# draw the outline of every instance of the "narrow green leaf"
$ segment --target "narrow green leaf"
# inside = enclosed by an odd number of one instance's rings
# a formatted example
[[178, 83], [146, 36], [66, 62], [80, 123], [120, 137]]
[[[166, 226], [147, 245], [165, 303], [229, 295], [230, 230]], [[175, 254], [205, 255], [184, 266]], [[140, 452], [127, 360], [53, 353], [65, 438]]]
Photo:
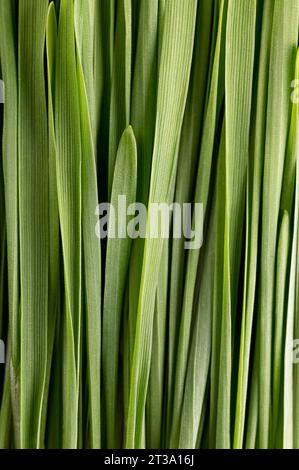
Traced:
[[256, 338], [253, 365], [253, 369], [251, 379], [249, 395], [248, 417], [244, 440], [246, 449], [254, 449], [257, 447], [259, 418], [258, 416], [259, 404], [259, 363], [259, 341], [258, 326]]
[[[293, 105], [293, 111], [291, 125], [291, 131], [289, 137], [289, 143], [288, 150], [292, 149], [292, 153], [287, 154], [288, 160], [286, 163], [286, 169], [295, 159], [295, 168], [296, 172], [295, 181], [295, 199], [293, 231], [290, 267], [286, 319], [285, 345], [284, 366], [284, 374], [283, 415], [283, 448], [289, 448], [298, 447], [298, 423], [296, 423], [298, 408], [296, 405], [298, 386], [298, 372], [296, 372], [296, 365], [293, 364], [293, 341], [297, 339], [298, 328], [297, 301], [296, 296], [298, 292], [298, 265], [299, 251], [298, 242], [299, 220], [299, 142], [299, 107], [296, 101]], [[298, 73], [299, 54], [297, 50], [296, 73]], [[290, 172], [290, 180], [287, 181], [291, 186], [291, 181], [293, 177]], [[287, 169], [285, 174], [289, 174]]]
[[[98, 195], [96, 161], [93, 142], [92, 131], [95, 125], [94, 109], [90, 108], [93, 94], [90, 88], [94, 84], [91, 76], [89, 84], [86, 75], [93, 75], [93, 58], [89, 57], [89, 63], [85, 60], [85, 68], [90, 68], [89, 74], [83, 75], [84, 71], [81, 64], [84, 54], [79, 49], [77, 65], [81, 123], [82, 165], [82, 219], [83, 253], [84, 282], [85, 292], [87, 335], [87, 354], [89, 389], [91, 430], [91, 448], [101, 448], [101, 411], [100, 407], [101, 397], [101, 284], [101, 247], [100, 240], [95, 236], [93, 214], [98, 202]], [[79, 45], [78, 37], [79, 33], [76, 28], [76, 38]], [[88, 37], [83, 39], [83, 45], [88, 41]]]
[[217, 414], [217, 407], [219, 387], [220, 348], [222, 308], [223, 294], [223, 285], [224, 241], [225, 213], [225, 200], [222, 195], [225, 194], [225, 120], [222, 129], [222, 135], [218, 160], [217, 187], [216, 191], [217, 195], [216, 204], [216, 225], [215, 244], [214, 275], [212, 280], [213, 292], [212, 329], [211, 361], [210, 382], [210, 391], [209, 448], [215, 448], [216, 444]]
[[[298, 362], [296, 361], [294, 365], [294, 412], [293, 421], [294, 425], [293, 444], [293, 449], [299, 449], [299, 426], [298, 422], [299, 412], [298, 400], [299, 390], [299, 381]], [[298, 350], [299, 326], [299, 262], [299, 230], [297, 230], [297, 252], [296, 275], [296, 296], [295, 300], [296, 304], [295, 309], [294, 333], [294, 337], [296, 348], [296, 354]], [[296, 186], [296, 198], [297, 204], [299, 199], [299, 183], [298, 185], [299, 177], [299, 149], [297, 146], [297, 157]], [[297, 122], [297, 129], [299, 132], [299, 119]], [[296, 238], [296, 232], [294, 232], [294, 238]], [[297, 353], [295, 358], [298, 359]], [[297, 138], [299, 133], [297, 132]], [[293, 347], [294, 350], [294, 344]]]
[[166, 370], [165, 371], [166, 343], [165, 341], [167, 328], [168, 300], [168, 278], [169, 250], [168, 241], [165, 239], [160, 268], [159, 279], [156, 295], [156, 299], [153, 332], [153, 348], [147, 397], [146, 416], [146, 447], [152, 449], [166, 448], [163, 439], [165, 401], [164, 397]]
[[138, 147], [138, 183], [137, 198], [138, 202], [147, 203], [148, 199], [151, 170], [151, 163], [155, 126], [156, 103], [157, 87], [157, 43], [158, 21], [158, 0], [154, 0], [149, 3], [147, 0], [141, 0], [140, 5], [137, 44], [133, 83], [131, 119]]
[[111, 234], [107, 244], [106, 269], [104, 295], [103, 320], [103, 367], [105, 402], [107, 434], [106, 439], [107, 448], [118, 448], [121, 444], [121, 435], [122, 427], [117, 414], [120, 397], [119, 390], [118, 374], [120, 333], [126, 280], [131, 247], [131, 240], [126, 234], [126, 220], [119, 213], [122, 204], [118, 197], [126, 197], [126, 207], [135, 202], [137, 186], [137, 149], [133, 129], [129, 126], [124, 132], [120, 141], [116, 159], [111, 196], [111, 210], [114, 210], [114, 215], [110, 214], [113, 225], [125, 231], [125, 237], [120, 233]]
[[115, 162], [117, 151], [119, 141], [124, 130], [129, 125], [130, 117], [131, 85], [132, 39], [132, 11], [131, 0], [119, 0], [117, 3], [117, 21], [116, 28], [115, 45], [113, 57], [113, 66], [111, 92], [109, 127], [109, 149], [108, 172], [108, 195], [111, 196], [112, 185], [113, 179]]
[[11, 396], [14, 421], [14, 433], [16, 445], [20, 443], [20, 374], [19, 370], [20, 364], [20, 340], [19, 295], [19, 245], [18, 241], [19, 233], [18, 174], [18, 106], [17, 61], [17, 38], [15, 20], [17, 9], [15, 0], [2, 0], [0, 4], [0, 22], [2, 34], [0, 45], [1, 66], [5, 88], [5, 99], [9, 106], [4, 106], [4, 123], [2, 144], [3, 148], [3, 168], [5, 191], [5, 199], [7, 243], [8, 285], [9, 319], [9, 334], [11, 346], [10, 365], [10, 374], [6, 376], [6, 380], [10, 380]]
[[[101, 201], [107, 201], [108, 189], [109, 146], [109, 127], [107, 124], [110, 119], [110, 111], [112, 84], [113, 66], [113, 59], [115, 47], [116, 0], [103, 0], [96, 2], [96, 8], [100, 8], [100, 24], [95, 24], [95, 31], [100, 31], [100, 37], [96, 41], [96, 48], [101, 50], [103, 69], [99, 71], [97, 65], [99, 54], [99, 50], [96, 51], [95, 70], [98, 69], [98, 74], [102, 75], [103, 85], [101, 108], [96, 111], [101, 113], [99, 118], [100, 132], [98, 138], [98, 156], [97, 160], [101, 162], [101, 166], [99, 166], [98, 171], [102, 178], [100, 187], [99, 188]], [[98, 82], [95, 75], [96, 84]], [[124, 128], [120, 131], [123, 132]]]
[[[48, 212], [49, 208], [49, 195], [48, 191], [49, 181], [47, 119], [43, 55], [48, 4], [47, 0], [29, 1], [20, 0], [19, 5], [19, 90], [18, 134], [19, 162], [20, 246], [21, 324], [21, 352], [20, 375], [21, 379], [20, 410], [20, 447], [25, 448], [36, 448], [42, 445], [43, 439], [40, 426], [44, 391], [43, 386], [46, 374], [48, 336], [49, 228]], [[34, 14], [35, 22], [30, 21]]]
[[[54, 131], [54, 122], [52, 92], [53, 86], [55, 57], [57, 34], [57, 26], [55, 8], [52, 2], [49, 7], [46, 31], [46, 45], [48, 62], [47, 67], [49, 80], [48, 87], [48, 125], [49, 147], [49, 245], [49, 305], [48, 328], [47, 357], [46, 373], [44, 378], [43, 389], [43, 401], [41, 413], [40, 428], [40, 435], [45, 436], [50, 376], [54, 342], [56, 321], [60, 302], [59, 287], [60, 276], [59, 269], [59, 258], [60, 254], [59, 247], [59, 221], [56, 176], [56, 151]], [[44, 439], [40, 443], [41, 447], [44, 447]]]
[[64, 0], [61, 4], [59, 18], [56, 64], [54, 118], [57, 149], [57, 160], [56, 164], [59, 211], [62, 245], [65, 287], [65, 305], [63, 321], [63, 448], [76, 448], [78, 440], [79, 386], [80, 381], [81, 343], [81, 263], [81, 158], [80, 115], [75, 48], [75, 34], [73, 0]]
[[285, 210], [282, 220], [279, 233], [277, 252], [276, 281], [275, 309], [274, 324], [273, 362], [273, 394], [272, 398], [273, 402], [273, 421], [272, 425], [273, 431], [272, 441], [274, 446], [276, 439], [276, 435], [277, 431], [280, 407], [280, 404], [283, 397], [283, 388], [281, 385], [283, 377], [282, 373], [283, 369], [283, 340], [285, 333], [285, 322], [284, 318], [286, 294], [286, 288], [288, 260], [290, 241], [290, 227], [289, 214]]
[[88, 103], [88, 111], [93, 140], [94, 147], [96, 150], [97, 136], [97, 130], [96, 115], [98, 111], [96, 107], [99, 103], [96, 99], [97, 92], [96, 87], [97, 84], [94, 78], [95, 50], [95, 30], [96, 26], [95, 21], [95, 15], [99, 8], [98, 2], [95, 0], [83, 1], [85, 0], [74, 0], [74, 12], [76, 36], [77, 50], [79, 55], [84, 78], [84, 82], [86, 90], [86, 94]]
[[0, 449], [8, 449], [12, 447], [13, 439], [13, 417], [11, 400], [10, 385], [9, 375], [10, 373], [9, 369], [10, 359], [10, 352], [9, 348], [6, 348], [6, 358], [7, 364], [5, 372], [4, 383], [1, 400], [0, 419]]

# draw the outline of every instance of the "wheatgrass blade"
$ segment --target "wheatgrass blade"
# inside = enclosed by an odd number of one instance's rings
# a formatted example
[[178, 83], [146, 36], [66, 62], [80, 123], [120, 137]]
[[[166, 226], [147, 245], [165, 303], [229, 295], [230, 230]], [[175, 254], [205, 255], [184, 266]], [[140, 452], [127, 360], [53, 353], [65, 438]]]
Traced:
[[[97, 84], [99, 73], [103, 81], [102, 86], [102, 93], [101, 108], [95, 111], [100, 112], [99, 121], [98, 150], [98, 154], [97, 158], [98, 164], [98, 174], [101, 179], [101, 185], [99, 186], [100, 198], [101, 201], [107, 201], [108, 193], [108, 177], [109, 155], [109, 129], [110, 109], [113, 68], [113, 58], [115, 45], [116, 11], [116, 0], [103, 0], [96, 2], [96, 8], [101, 10], [98, 16], [100, 16], [100, 24], [95, 26], [95, 33], [99, 32], [99, 36], [95, 40], [96, 53], [95, 64], [95, 79]], [[99, 53], [102, 57], [102, 71], [99, 71], [98, 63]]]
[[219, 153], [218, 168], [216, 183], [216, 192], [217, 196], [216, 201], [216, 222], [214, 266], [214, 271], [212, 281], [213, 296], [212, 315], [211, 353], [210, 387], [209, 432], [209, 448], [215, 448], [216, 444], [217, 403], [218, 399], [219, 384], [218, 379], [219, 375], [220, 359], [222, 303], [223, 295], [223, 285], [224, 241], [225, 213], [225, 198], [222, 197], [225, 192], [225, 121], [223, 121], [222, 128], [221, 148]]
[[[5, 371], [4, 383], [3, 388], [1, 399], [0, 420], [0, 449], [8, 449], [13, 447], [13, 419], [11, 401], [10, 387], [9, 372], [9, 365]], [[8, 350], [6, 350], [6, 360], [9, 361], [10, 359], [10, 354]]]
[[100, 23], [100, 17], [95, 15], [97, 12], [99, 16], [100, 4], [95, 0], [74, 0], [75, 25], [77, 49], [83, 72], [85, 86], [88, 105], [88, 111], [90, 123], [92, 131], [93, 145], [96, 150], [97, 142], [97, 134], [98, 130], [97, 119], [97, 114], [100, 110], [95, 107], [101, 103], [96, 99], [97, 93], [96, 88], [98, 84], [95, 79], [96, 45], [99, 47], [99, 41], [96, 42], [95, 31], [99, 24], [95, 23], [96, 19]]
[[244, 442], [244, 447], [247, 449], [255, 449], [257, 444], [258, 438], [258, 425], [259, 421], [258, 417], [259, 399], [259, 367], [258, 363], [259, 359], [259, 350], [258, 329], [257, 325], [257, 331], [256, 338], [254, 346], [254, 354], [253, 367], [249, 389], [249, 396], [248, 413], [247, 422], [245, 427]]
[[296, 276], [298, 252], [298, 228], [299, 200], [298, 196], [299, 192], [299, 183], [298, 174], [299, 172], [297, 168], [296, 185], [296, 197], [294, 221], [291, 254], [291, 261], [289, 281], [287, 303], [286, 322], [284, 362], [283, 393], [283, 449], [292, 449], [294, 445], [294, 426], [295, 422], [294, 417], [294, 404], [295, 400], [294, 393], [296, 389], [294, 382], [295, 374], [294, 375], [293, 352], [293, 345], [295, 329], [296, 307]]
[[[93, 129], [95, 117], [94, 110], [89, 108], [90, 102], [88, 92], [92, 94], [92, 90], [87, 87], [92, 87], [93, 81], [89, 76], [90, 84], [85, 77], [81, 62], [84, 54], [78, 50], [77, 68], [81, 124], [82, 166], [82, 226], [83, 248], [83, 263], [85, 298], [85, 313], [87, 340], [87, 360], [89, 388], [90, 423], [90, 444], [92, 448], [101, 448], [101, 442], [101, 357], [101, 246], [100, 239], [96, 236], [94, 228], [94, 212], [98, 203], [98, 194], [96, 160], [94, 150]], [[93, 60], [90, 56], [91, 64], [87, 64], [85, 59], [85, 68], [90, 69], [88, 74], [93, 74]], [[76, 28], [76, 38], [80, 35]], [[84, 45], [88, 38], [84, 38], [83, 43]]]
[[19, 191], [20, 281], [21, 294], [20, 311], [21, 316], [20, 329], [20, 444], [21, 448], [37, 448], [43, 446], [43, 438], [41, 424], [49, 336], [48, 332], [49, 260], [49, 194], [48, 137], [45, 80], [43, 61], [48, 4], [47, 0], [29, 1], [21, 0], [19, 4], [19, 25], [18, 29], [19, 49], [18, 65], [19, 69], [18, 81], [19, 103], [18, 117]]
[[[54, 128], [53, 99], [52, 101], [55, 60], [57, 33], [57, 25], [55, 9], [53, 2], [49, 6], [46, 30], [47, 72], [48, 72], [48, 132], [49, 156], [49, 223], [49, 302], [47, 357], [46, 372], [43, 385], [43, 401], [41, 413], [40, 430], [41, 436], [45, 436], [50, 378], [57, 316], [59, 312], [60, 304], [60, 293], [59, 289], [60, 273], [60, 267], [59, 258], [60, 254], [59, 245], [59, 220], [56, 175], [56, 150]], [[43, 438], [42, 447], [46, 446]]]
[[130, 124], [131, 85], [132, 51], [132, 11], [131, 0], [119, 0], [117, 3], [117, 19], [115, 37], [115, 44], [113, 58], [113, 66], [111, 90], [110, 112], [109, 125], [109, 144], [108, 177], [108, 195], [110, 199], [114, 174], [114, 168], [119, 141], [125, 128]]
[[231, 430], [231, 412], [230, 408], [231, 392], [232, 356], [233, 352], [232, 343], [234, 339], [234, 319], [236, 314], [238, 281], [240, 268], [242, 232], [244, 221], [246, 175], [249, 152], [249, 137], [251, 114], [255, 37], [256, 1], [248, 2], [244, 1], [236, 2], [229, 0], [228, 7], [226, 43], [225, 102], [226, 136], [226, 162], [225, 221], [223, 283], [223, 293], [219, 371], [218, 411], [216, 433], [216, 448], [231, 448], [230, 434]]
[[268, 447], [270, 443], [271, 375], [271, 369], [273, 322], [274, 302], [275, 268], [276, 252], [278, 233], [278, 223], [287, 137], [291, 107], [290, 95], [289, 91], [294, 71], [294, 51], [296, 52], [298, 37], [299, 5], [296, 0], [276, 0], [274, 8], [270, 60], [269, 83], [267, 110], [266, 141], [264, 157], [265, 162], [263, 180], [262, 209], [261, 258], [261, 266], [259, 314], [260, 328], [259, 395], [259, 447], [264, 448]]
[[[124, 132], [120, 140], [115, 165], [111, 197], [111, 209], [115, 213], [109, 215], [111, 223], [108, 230], [108, 237], [105, 276], [103, 315], [103, 363], [104, 397], [106, 416], [105, 422], [106, 426], [106, 441], [105, 445], [109, 448], [119, 447], [122, 443], [122, 427], [118, 418], [118, 408], [120, 400], [119, 385], [119, 348], [125, 288], [132, 241], [127, 234], [126, 216], [118, 212], [122, 209], [118, 197], [126, 197], [126, 207], [136, 202], [137, 178], [137, 148], [133, 130], [130, 125]], [[121, 233], [117, 232], [119, 227]]]
[[[4, 299], [6, 272], [6, 233], [5, 210], [5, 201], [4, 182], [3, 178], [2, 153], [2, 146], [0, 149], [0, 338], [4, 338], [4, 314]], [[3, 124], [3, 110], [4, 109], [0, 109], [0, 136], [2, 136]], [[2, 393], [2, 381], [0, 378], [0, 396]], [[0, 63], [0, 78], [1, 76], [1, 61]], [[1, 108], [4, 106], [0, 104]]]
[[153, 346], [146, 407], [146, 447], [152, 449], [166, 448], [163, 440], [164, 436], [164, 424], [165, 394], [164, 396], [166, 372], [165, 363], [167, 321], [168, 309], [168, 281], [169, 259], [169, 251], [168, 240], [165, 240], [160, 267], [159, 280], [157, 288], [153, 332]]
[[275, 302], [275, 308], [273, 334], [274, 338], [273, 345], [273, 394], [272, 399], [273, 407], [271, 440], [273, 447], [277, 441], [277, 430], [279, 417], [280, 407], [283, 397], [283, 389], [282, 385], [283, 381], [283, 351], [285, 331], [285, 321], [284, 316], [287, 287], [288, 265], [288, 259], [290, 244], [290, 222], [288, 212], [284, 211], [279, 231], [277, 250], [276, 281]]
[[58, 33], [56, 61], [54, 117], [57, 157], [56, 164], [59, 214], [62, 245], [65, 291], [65, 307], [63, 313], [63, 349], [62, 353], [63, 369], [63, 431], [62, 444], [64, 448], [76, 448], [78, 441], [79, 385], [80, 381], [81, 341], [81, 318], [82, 314], [81, 297], [82, 276], [81, 231], [81, 168], [80, 109], [75, 50], [75, 34], [73, 0], [64, 0], [60, 7]]
[[[292, 118], [290, 134], [290, 138], [293, 142], [292, 147], [296, 157], [296, 189], [295, 200], [298, 205], [299, 197], [299, 183], [298, 185], [299, 177], [299, 102], [294, 99], [293, 108], [296, 117]], [[294, 406], [294, 443], [293, 447], [299, 450], [299, 425], [298, 421], [299, 417], [299, 408], [298, 404], [299, 388], [299, 376], [297, 364], [296, 363], [294, 373], [294, 393], [295, 397]], [[299, 228], [297, 231], [297, 255], [296, 278], [296, 300], [295, 298], [296, 305], [295, 324], [294, 339], [298, 341], [299, 335], [299, 255], [298, 257], [299, 249]], [[297, 49], [296, 69], [295, 74], [296, 79], [299, 80], [299, 49]], [[294, 231], [294, 237], [296, 237], [296, 231]], [[297, 347], [298, 343], [296, 343]], [[296, 357], [297, 360], [298, 355]]]
[[2, 34], [0, 45], [1, 68], [5, 87], [5, 99], [9, 106], [4, 106], [4, 121], [2, 142], [3, 160], [3, 171], [5, 190], [6, 225], [7, 239], [8, 293], [9, 327], [9, 335], [11, 347], [9, 374], [6, 374], [6, 380], [10, 380], [10, 390], [14, 421], [14, 435], [16, 446], [20, 444], [20, 379], [19, 375], [20, 361], [20, 340], [19, 291], [19, 211], [18, 194], [18, 104], [17, 59], [18, 55], [16, 19], [18, 10], [16, 1], [4, 0], [0, 4], [0, 22]]
[[[290, 127], [289, 141], [284, 179], [289, 186], [290, 193], [282, 198], [282, 202], [286, 201], [286, 208], [288, 203], [292, 206], [292, 186], [293, 174], [292, 169], [294, 161], [296, 174], [295, 179], [294, 216], [291, 255], [286, 318], [285, 347], [284, 361], [283, 402], [283, 448], [298, 448], [298, 424], [296, 421], [298, 410], [296, 404], [298, 389], [298, 374], [296, 371], [296, 365], [293, 364], [293, 341], [297, 338], [296, 334], [298, 331], [298, 269], [299, 250], [298, 243], [299, 219], [299, 118], [299, 107], [295, 100], [292, 106], [292, 115]], [[295, 71], [295, 75], [298, 76], [299, 66], [299, 53], [297, 49], [297, 57]]]

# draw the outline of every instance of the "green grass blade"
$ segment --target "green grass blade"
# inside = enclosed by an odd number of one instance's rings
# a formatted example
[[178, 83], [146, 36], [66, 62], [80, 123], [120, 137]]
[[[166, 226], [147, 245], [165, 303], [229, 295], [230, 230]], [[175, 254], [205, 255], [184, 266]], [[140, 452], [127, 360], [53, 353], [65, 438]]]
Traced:
[[[44, 0], [37, 1], [19, 1], [19, 95], [18, 132], [19, 164], [20, 242], [21, 326], [21, 358], [20, 369], [21, 383], [20, 406], [20, 444], [22, 448], [32, 448], [41, 447], [43, 440], [40, 427], [43, 397], [43, 386], [46, 373], [48, 334], [48, 294], [49, 244], [49, 222], [48, 218], [49, 198], [48, 190], [49, 180], [47, 123], [46, 100], [43, 57], [48, 2]], [[34, 14], [35, 21], [31, 22]]]
[[[294, 197], [296, 174], [296, 165], [298, 154], [298, 103], [294, 102], [292, 108], [291, 120], [288, 141], [283, 181], [281, 200], [280, 204], [281, 210], [287, 210], [291, 215], [293, 208]], [[299, 80], [299, 49], [297, 53], [295, 68], [294, 80]]]
[[138, 183], [137, 198], [138, 202], [147, 203], [148, 199], [151, 169], [151, 163], [155, 126], [156, 101], [157, 87], [157, 46], [158, 18], [158, 0], [154, 0], [149, 3], [147, 0], [141, 0], [140, 4], [137, 46], [133, 80], [131, 119], [138, 147]]
[[213, 290], [212, 330], [211, 349], [210, 393], [209, 442], [209, 448], [215, 448], [216, 444], [217, 413], [218, 389], [219, 384], [218, 382], [220, 362], [220, 347], [222, 306], [223, 290], [223, 272], [224, 250], [224, 236], [225, 214], [225, 201], [222, 195], [225, 193], [225, 122], [223, 122], [222, 133], [218, 163], [217, 183], [216, 216], [216, 222], [214, 274], [212, 282]]
[[249, 395], [249, 399], [248, 414], [247, 423], [244, 440], [246, 449], [253, 449], [257, 447], [258, 435], [258, 429], [259, 419], [258, 415], [259, 403], [259, 367], [258, 363], [259, 359], [259, 343], [258, 339], [255, 342], [255, 348], [254, 355], [253, 368], [250, 385]]
[[153, 333], [153, 348], [147, 397], [146, 412], [146, 447], [152, 449], [157, 449], [166, 447], [163, 441], [164, 417], [164, 409], [165, 401], [164, 397], [165, 381], [165, 363], [166, 341], [165, 343], [168, 308], [168, 276], [169, 254], [169, 247], [166, 239], [165, 240], [161, 262], [160, 269], [158, 286], [157, 286]]
[[117, 18], [114, 55], [113, 56], [113, 67], [111, 91], [110, 113], [109, 126], [109, 149], [108, 172], [108, 194], [110, 199], [111, 194], [115, 163], [118, 145], [120, 139], [124, 130], [130, 123], [131, 80], [132, 54], [132, 9], [131, 0], [120, 0], [117, 4]]
[[9, 106], [4, 106], [4, 123], [2, 143], [3, 157], [3, 171], [5, 190], [7, 245], [8, 283], [9, 334], [11, 344], [10, 367], [10, 374], [6, 376], [6, 380], [10, 380], [11, 396], [14, 421], [14, 433], [16, 445], [20, 443], [20, 379], [19, 375], [20, 359], [20, 343], [19, 339], [20, 331], [19, 308], [19, 217], [18, 190], [18, 146], [17, 142], [18, 130], [18, 95], [17, 72], [17, 37], [14, 19], [16, 14], [16, 2], [9, 0], [5, 0], [0, 3], [0, 23], [3, 36], [0, 45], [1, 68], [5, 85], [5, 99]]
[[97, 114], [100, 110], [97, 106], [99, 107], [100, 103], [96, 96], [98, 92], [96, 88], [99, 84], [95, 80], [96, 48], [96, 39], [95, 34], [96, 28], [100, 25], [95, 23], [96, 19], [100, 23], [100, 17], [95, 15], [99, 12], [100, 7], [98, 2], [95, 0], [90, 0], [87, 2], [83, 0], [75, 0], [74, 4], [75, 22], [77, 49], [79, 55], [84, 77], [84, 82], [86, 90], [86, 95], [88, 103], [88, 111], [91, 129], [94, 149], [96, 149], [97, 143], [98, 121]]
[[59, 211], [64, 269], [65, 289], [65, 306], [63, 319], [63, 448], [76, 448], [78, 439], [79, 388], [80, 378], [81, 322], [81, 215], [81, 157], [80, 116], [75, 49], [75, 33], [73, 4], [71, 0], [61, 2], [59, 21], [57, 46], [55, 88], [55, 112], [54, 117], [57, 148], [57, 162], [56, 167]]
[[[299, 102], [293, 104], [293, 113], [291, 125], [290, 136], [292, 143], [290, 146], [293, 150], [296, 157], [296, 194], [295, 199], [298, 204], [299, 196], [299, 183], [298, 185], [299, 177]], [[299, 423], [298, 425], [299, 413], [298, 399], [299, 393], [299, 380], [298, 363], [294, 371], [294, 386], [295, 388], [294, 393], [295, 397], [294, 410], [294, 448], [299, 450]], [[294, 339], [299, 339], [299, 266], [299, 231], [297, 231], [297, 256], [296, 279], [296, 307], [295, 326]], [[299, 49], [297, 49], [297, 57], [296, 62], [295, 77], [299, 80]], [[296, 232], [294, 232], [295, 237]]]
[[[49, 210], [50, 230], [50, 259], [49, 282], [49, 344], [48, 361], [50, 362], [52, 375], [50, 373], [48, 379], [50, 381], [48, 402], [45, 408], [46, 418], [45, 416], [47, 430], [46, 437], [46, 447], [52, 448], [61, 446], [61, 442], [59, 434], [61, 413], [60, 398], [57, 397], [57, 385], [61, 386], [61, 381], [56, 377], [61, 371], [56, 359], [56, 352], [58, 340], [58, 334], [61, 318], [61, 295], [59, 287], [62, 282], [60, 274], [60, 247], [59, 218], [56, 171], [56, 150], [53, 99], [55, 74], [57, 37], [57, 21], [54, 3], [51, 3], [48, 12], [48, 20], [46, 34], [47, 56], [48, 88], [48, 115], [49, 137], [49, 192], [50, 199]], [[55, 387], [53, 387], [53, 377], [55, 377]], [[55, 413], [50, 412], [54, 407]]]
[[[116, 238], [109, 238], [107, 245], [106, 270], [104, 294], [103, 321], [103, 369], [107, 434], [106, 435], [106, 444], [108, 448], [116, 448], [121, 445], [121, 433], [122, 429], [118, 417], [118, 407], [120, 398], [118, 377], [120, 332], [122, 317], [125, 287], [131, 247], [131, 239], [127, 237], [122, 238], [121, 234], [115, 233]], [[119, 219], [118, 212], [119, 205], [118, 196], [126, 196], [127, 207], [136, 201], [137, 179], [137, 149], [133, 129], [129, 126], [124, 132], [120, 141], [116, 159], [111, 198], [111, 204], [115, 211], [115, 219], [116, 227], [126, 221]], [[122, 225], [122, 229], [127, 228]]]
[[[12, 414], [11, 399], [10, 390], [9, 371], [8, 367], [5, 373], [5, 378], [3, 390], [1, 399], [0, 422], [0, 449], [7, 449], [11, 447], [12, 440], [11, 435], [12, 437], [13, 425]], [[7, 354], [6, 357], [9, 358], [9, 354]]]
[[286, 294], [286, 288], [288, 268], [288, 259], [290, 243], [290, 227], [289, 214], [285, 210], [282, 220], [279, 233], [277, 252], [276, 281], [275, 309], [274, 324], [273, 362], [273, 395], [272, 399], [273, 405], [272, 430], [272, 446], [274, 446], [277, 438], [277, 432], [280, 408], [281, 401], [283, 397], [283, 388], [281, 384], [283, 383], [283, 340], [285, 333], [285, 322], [284, 318]]
[[[299, 426], [298, 422], [299, 412], [298, 400], [299, 392], [299, 383], [298, 362], [294, 366], [294, 414], [293, 421], [294, 425], [293, 438], [293, 449], [299, 449]], [[295, 303], [296, 301], [295, 314], [295, 320], [294, 339], [298, 341], [299, 335], [299, 271], [299, 255], [298, 257], [299, 249], [299, 231], [297, 231], [297, 254], [296, 277], [296, 296]], [[299, 177], [299, 148], [297, 145], [297, 166], [296, 179], [297, 183], [296, 198], [297, 202], [299, 198], [299, 183], [298, 185]], [[299, 131], [299, 122], [297, 122], [297, 128]], [[294, 232], [294, 237], [296, 237], [296, 232]]]
[[[95, 24], [95, 32], [100, 31], [100, 34], [96, 41], [96, 46], [95, 73], [98, 72], [95, 76], [96, 83], [98, 83], [98, 73], [103, 81], [101, 108], [95, 110], [100, 113], [99, 120], [98, 151], [98, 172], [101, 177], [101, 185], [99, 188], [101, 201], [107, 201], [108, 185], [109, 149], [109, 127], [107, 124], [110, 118], [110, 110], [113, 67], [113, 58], [115, 46], [116, 10], [116, 0], [103, 0], [100, 2], [96, 1], [96, 8], [100, 8], [100, 24]], [[97, 64], [100, 53], [101, 54], [102, 70], [98, 70]]]
[[[58, 288], [60, 279], [59, 268], [59, 258], [60, 254], [59, 247], [59, 221], [56, 176], [56, 151], [54, 129], [54, 119], [53, 110], [52, 93], [54, 74], [55, 52], [57, 36], [57, 26], [55, 8], [52, 2], [49, 7], [46, 31], [47, 64], [47, 68], [49, 80], [48, 87], [48, 125], [49, 147], [49, 235], [49, 305], [48, 328], [47, 357], [46, 372], [43, 385], [43, 399], [40, 423], [40, 432], [41, 436], [45, 435], [50, 377], [53, 351], [56, 321], [59, 307], [60, 297]], [[45, 446], [44, 437], [40, 443], [41, 447]]]
[[283, 424], [283, 448], [291, 449], [294, 445], [294, 426], [295, 422], [294, 417], [294, 405], [296, 398], [294, 395], [296, 389], [294, 385], [294, 367], [292, 353], [293, 355], [293, 345], [295, 330], [296, 306], [296, 275], [298, 252], [298, 229], [299, 197], [298, 199], [299, 190], [298, 165], [297, 165], [296, 188], [296, 198], [293, 235], [291, 254], [291, 262], [287, 303], [286, 324], [285, 343], [284, 366], [284, 377], [283, 408], [284, 412], [283, 415], [284, 419]]
[[159, 70], [161, 59], [161, 54], [163, 39], [164, 22], [165, 6], [165, 1], [167, 0], [159, 0], [158, 5], [158, 68]]
[[[293, 172], [295, 170], [295, 199], [293, 231], [290, 267], [286, 319], [284, 367], [283, 419], [283, 448], [298, 448], [298, 424], [296, 421], [298, 410], [296, 405], [298, 389], [298, 378], [297, 365], [294, 365], [292, 356], [293, 346], [293, 340], [297, 339], [298, 331], [298, 317], [297, 313], [298, 289], [298, 267], [299, 251], [298, 242], [299, 220], [299, 134], [299, 108], [298, 103], [294, 102], [293, 105], [286, 165], [285, 168], [285, 178], [290, 192], [282, 198], [282, 204], [285, 200], [285, 207], [293, 205], [292, 200], [292, 195], [293, 181], [294, 177]], [[298, 76], [299, 66], [299, 53], [297, 49], [297, 57], [295, 69], [295, 75]], [[295, 169], [293, 165], [295, 162]]]
[[[80, 64], [84, 54], [78, 50], [79, 57], [77, 64], [81, 122], [82, 154], [82, 223], [83, 245], [83, 263], [86, 311], [87, 335], [87, 354], [90, 408], [91, 448], [101, 448], [101, 411], [100, 407], [101, 397], [101, 275], [101, 247], [100, 240], [95, 236], [94, 227], [94, 212], [98, 202], [98, 195], [96, 161], [93, 143], [92, 130], [95, 125], [95, 116], [88, 97], [93, 96], [92, 91], [89, 87], [93, 85], [92, 77], [89, 77], [90, 84], [83, 74], [84, 70]], [[87, 64], [85, 59], [85, 69], [90, 65], [89, 75], [93, 75], [92, 57], [89, 58], [91, 64]], [[89, 40], [84, 38], [83, 44]], [[76, 29], [76, 39], [79, 34]]]
[[[2, 159], [3, 161], [2, 152], [2, 146], [0, 149], [0, 215], [0, 338], [4, 338], [5, 330], [4, 298], [6, 275], [6, 233], [5, 210], [5, 200], [4, 187], [3, 172]], [[3, 114], [2, 109], [0, 109], [0, 135], [2, 135], [3, 121]], [[2, 382], [0, 388], [0, 395], [2, 395]], [[0, 77], [1, 75], [1, 66], [0, 68]], [[4, 106], [1, 104], [1, 108]]]
[[102, 18], [103, 20], [102, 2], [95, 2], [94, 13], [94, 36], [93, 40], [94, 48], [93, 71], [93, 82], [94, 116], [93, 132], [94, 138], [94, 149], [97, 163], [99, 159], [99, 151], [98, 146], [100, 142], [100, 134], [101, 118], [103, 114], [102, 106], [105, 99], [104, 92], [105, 79], [104, 78], [105, 73], [104, 58], [104, 45], [105, 43], [102, 36]]

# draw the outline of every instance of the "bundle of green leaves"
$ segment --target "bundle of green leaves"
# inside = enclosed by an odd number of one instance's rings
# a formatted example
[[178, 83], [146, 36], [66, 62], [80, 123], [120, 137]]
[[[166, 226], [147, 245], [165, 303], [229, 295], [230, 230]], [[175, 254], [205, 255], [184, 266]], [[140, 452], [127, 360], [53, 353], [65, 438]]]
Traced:
[[[0, 448], [299, 448], [299, 0], [53, 0], [0, 0], [0, 77], [6, 103], [1, 103], [0, 204], [0, 327], [1, 351], [5, 349], [5, 365], [0, 364]], [[175, 237], [173, 218], [168, 221], [170, 237], [150, 237], [148, 218], [144, 237], [119, 236], [99, 239], [96, 234], [100, 202], [116, 207], [114, 222], [124, 231], [126, 220], [118, 209], [119, 196], [126, 196], [127, 204], [193, 204], [193, 227], [197, 216], [195, 204], [202, 204], [203, 246], [187, 250], [184, 236]]]

